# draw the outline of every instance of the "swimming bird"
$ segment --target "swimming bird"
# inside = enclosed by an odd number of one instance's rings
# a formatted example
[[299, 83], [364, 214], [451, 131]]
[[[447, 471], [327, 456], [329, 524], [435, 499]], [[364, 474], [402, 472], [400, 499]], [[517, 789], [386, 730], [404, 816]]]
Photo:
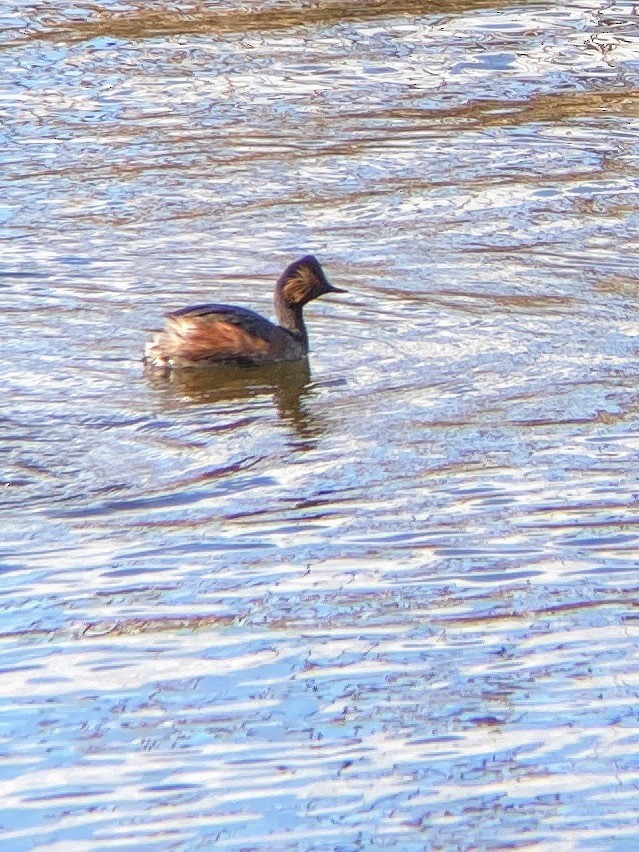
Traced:
[[308, 336], [303, 316], [303, 308], [309, 302], [327, 293], [341, 293], [346, 291], [329, 283], [319, 262], [313, 255], [307, 255], [290, 264], [279, 278], [275, 286], [274, 301], [277, 325], [247, 308], [217, 304], [205, 304], [177, 310], [166, 314], [166, 327], [146, 345], [144, 359], [146, 366], [165, 369], [205, 366], [220, 363], [243, 365], [260, 365], [305, 359], [309, 351]]

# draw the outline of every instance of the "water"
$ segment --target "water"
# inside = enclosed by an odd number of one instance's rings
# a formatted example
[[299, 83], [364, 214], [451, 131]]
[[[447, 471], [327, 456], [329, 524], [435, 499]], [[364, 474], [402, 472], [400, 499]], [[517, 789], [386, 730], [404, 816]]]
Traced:
[[[639, 280], [638, 276], [639, 28], [631, 2], [276, 3], [8, 2], [0, 13], [0, 224], [2, 525], [1, 832], [2, 849], [501, 849], [635, 849], [639, 843], [638, 615]], [[316, 252], [334, 284], [350, 293], [317, 301], [306, 311], [313, 352], [308, 365], [156, 380], [144, 376], [139, 360], [145, 341], [167, 310], [208, 300], [239, 303], [269, 315], [273, 282], [290, 259]]]

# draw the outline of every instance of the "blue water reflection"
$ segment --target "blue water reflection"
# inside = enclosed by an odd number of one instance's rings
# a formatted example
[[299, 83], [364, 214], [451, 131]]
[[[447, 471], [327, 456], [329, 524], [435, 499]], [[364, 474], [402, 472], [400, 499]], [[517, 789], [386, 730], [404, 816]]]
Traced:
[[[3, 309], [0, 509], [2, 812], [0, 837], [6, 849], [359, 849], [634, 848], [638, 842], [636, 697], [637, 403], [637, 28], [632, 4], [438, 3], [275, 5], [102, 3], [97, 6], [13, 2], [0, 11], [0, 158], [5, 190], [0, 201], [0, 293]], [[269, 315], [273, 281], [290, 258], [314, 251], [349, 296], [309, 307], [310, 366], [150, 378], [139, 364], [143, 343], [167, 310], [207, 300], [243, 304]]]

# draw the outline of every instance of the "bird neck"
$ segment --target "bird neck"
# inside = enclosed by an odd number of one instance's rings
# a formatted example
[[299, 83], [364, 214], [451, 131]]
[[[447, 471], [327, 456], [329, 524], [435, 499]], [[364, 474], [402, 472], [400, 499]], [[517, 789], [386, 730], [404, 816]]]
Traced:
[[279, 325], [301, 339], [306, 350], [308, 349], [308, 337], [301, 306], [290, 306], [285, 304], [282, 298], [275, 297], [275, 312]]

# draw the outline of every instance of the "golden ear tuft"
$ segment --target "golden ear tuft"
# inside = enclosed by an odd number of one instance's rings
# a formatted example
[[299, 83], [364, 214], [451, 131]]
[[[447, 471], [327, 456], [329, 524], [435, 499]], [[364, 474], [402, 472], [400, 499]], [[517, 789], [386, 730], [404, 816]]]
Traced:
[[307, 267], [300, 267], [283, 285], [282, 292], [286, 303], [292, 305], [304, 304], [313, 298], [313, 290], [316, 283], [316, 278], [312, 270]]

